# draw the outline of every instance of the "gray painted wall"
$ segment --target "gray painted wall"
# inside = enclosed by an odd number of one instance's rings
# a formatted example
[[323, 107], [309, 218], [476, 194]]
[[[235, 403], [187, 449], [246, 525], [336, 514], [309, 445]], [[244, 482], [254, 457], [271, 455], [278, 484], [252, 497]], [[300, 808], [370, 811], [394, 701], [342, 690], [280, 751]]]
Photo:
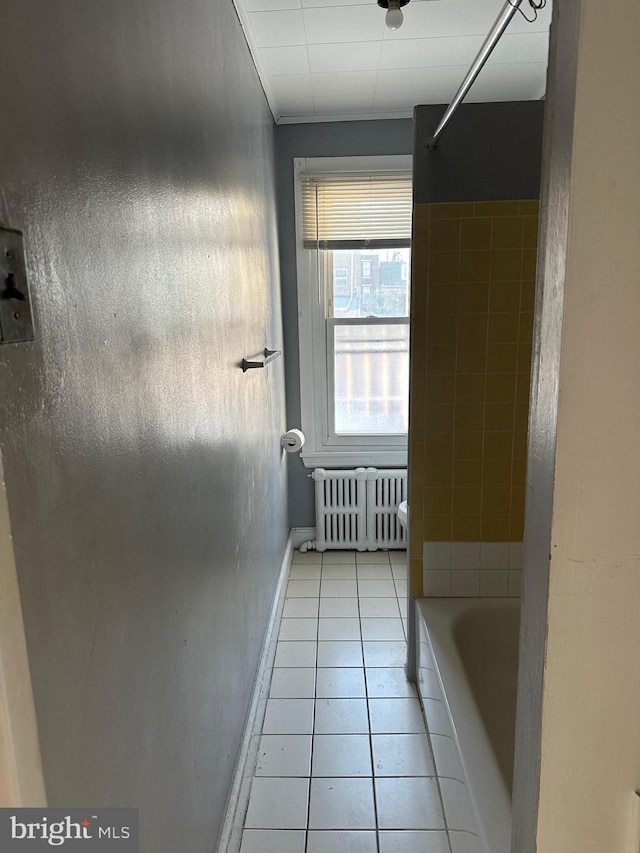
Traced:
[[[300, 390], [297, 300], [293, 158], [299, 157], [323, 157], [399, 155], [412, 153], [412, 119], [340, 122], [281, 125], [276, 129], [277, 151], [277, 183], [279, 234], [286, 373], [287, 419], [288, 427], [300, 427]], [[308, 478], [309, 471], [298, 456], [292, 456], [289, 463], [288, 476], [289, 500], [289, 523], [291, 527], [307, 527], [315, 525], [313, 481]]]
[[277, 252], [273, 123], [230, 0], [83, 0], [0, 0], [0, 75], [11, 86], [0, 104], [0, 222], [24, 230], [37, 329], [37, 343], [0, 347], [0, 431], [49, 802], [53, 805], [130, 805], [141, 807], [142, 853], [211, 853], [220, 827], [286, 537], [286, 465], [278, 437], [285, 424], [283, 362], [243, 375], [237, 363], [265, 346], [282, 346]]
[[435, 150], [428, 150], [426, 144], [446, 108], [441, 105], [415, 107], [415, 141], [413, 166], [414, 202], [421, 203], [483, 201], [539, 198], [540, 190], [544, 101], [517, 102], [464, 104], [459, 107], [450, 124], [443, 133]]

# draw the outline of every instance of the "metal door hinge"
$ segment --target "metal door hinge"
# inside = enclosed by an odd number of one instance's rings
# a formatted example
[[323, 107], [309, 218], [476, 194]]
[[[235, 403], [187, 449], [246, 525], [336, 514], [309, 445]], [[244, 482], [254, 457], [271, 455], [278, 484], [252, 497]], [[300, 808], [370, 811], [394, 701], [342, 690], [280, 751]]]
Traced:
[[0, 343], [15, 343], [35, 340], [23, 244], [22, 232], [0, 228]]

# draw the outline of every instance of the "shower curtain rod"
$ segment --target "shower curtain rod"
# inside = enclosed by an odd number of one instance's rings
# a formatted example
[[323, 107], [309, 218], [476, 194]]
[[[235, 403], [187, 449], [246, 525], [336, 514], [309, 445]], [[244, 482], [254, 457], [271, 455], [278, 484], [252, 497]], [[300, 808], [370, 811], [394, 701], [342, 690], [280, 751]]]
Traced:
[[505, 4], [499, 14], [494, 24], [456, 94], [447, 108], [434, 133], [427, 141], [426, 145], [427, 149], [432, 150], [436, 148], [439, 137], [451, 119], [453, 115], [473, 84], [514, 15], [518, 12], [523, 0], [506, 0]]

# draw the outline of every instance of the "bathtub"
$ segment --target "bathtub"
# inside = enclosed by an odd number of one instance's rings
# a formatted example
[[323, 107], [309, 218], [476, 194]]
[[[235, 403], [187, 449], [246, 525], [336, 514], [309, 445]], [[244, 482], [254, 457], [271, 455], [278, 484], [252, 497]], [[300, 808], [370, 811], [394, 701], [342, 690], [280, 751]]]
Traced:
[[[439, 777], [453, 776], [456, 781], [441, 779], [443, 799], [449, 827], [475, 833], [479, 836], [478, 849], [484, 847], [487, 853], [509, 853], [511, 846], [511, 796], [515, 726], [520, 600], [504, 598], [461, 598], [457, 599], [424, 599], [417, 601], [417, 643], [418, 685], [429, 730], [453, 737], [453, 742], [433, 735], [436, 767]], [[447, 759], [447, 765], [438, 767], [440, 746], [457, 744], [459, 764]], [[443, 722], [434, 722], [438, 712]], [[460, 826], [450, 826], [452, 820], [458, 821]], [[450, 731], [442, 730], [448, 723]], [[447, 798], [458, 801], [449, 804]]]

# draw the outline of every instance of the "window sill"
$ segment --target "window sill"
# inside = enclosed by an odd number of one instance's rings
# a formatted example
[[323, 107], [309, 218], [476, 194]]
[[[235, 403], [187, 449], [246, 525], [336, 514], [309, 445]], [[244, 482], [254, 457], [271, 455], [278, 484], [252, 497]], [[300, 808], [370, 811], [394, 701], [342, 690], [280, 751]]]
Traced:
[[314, 451], [304, 450], [301, 454], [301, 458], [305, 466], [309, 468], [323, 467], [328, 468], [344, 468], [349, 469], [357, 467], [388, 467], [407, 468], [407, 447], [402, 448], [382, 450], [318, 450]]

